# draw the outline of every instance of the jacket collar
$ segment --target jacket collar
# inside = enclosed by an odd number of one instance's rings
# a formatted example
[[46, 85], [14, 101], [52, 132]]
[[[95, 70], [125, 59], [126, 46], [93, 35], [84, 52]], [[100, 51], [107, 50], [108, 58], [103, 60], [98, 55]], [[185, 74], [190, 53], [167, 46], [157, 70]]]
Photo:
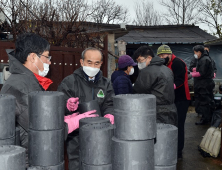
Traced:
[[45, 77], [39, 76], [39, 75], [34, 73], [34, 74], [37, 79], [39, 83], [43, 88], [43, 89], [47, 90], [49, 86], [53, 83], [51, 79]]
[[149, 65], [148, 66], [156, 65], [160, 65], [159, 66], [164, 64], [165, 60], [161, 58], [156, 56], [157, 57], [153, 57]]
[[171, 68], [173, 61], [176, 57], [173, 53], [172, 56], [170, 63], [166, 66], [169, 68]]
[[12, 55], [14, 54], [13, 51], [7, 51], [7, 52], [9, 59], [9, 70], [11, 74], [25, 74], [30, 77], [37, 83], [38, 83], [38, 81], [36, 77], [34, 75], [32, 71], [31, 71], [27, 68], [19, 61]]

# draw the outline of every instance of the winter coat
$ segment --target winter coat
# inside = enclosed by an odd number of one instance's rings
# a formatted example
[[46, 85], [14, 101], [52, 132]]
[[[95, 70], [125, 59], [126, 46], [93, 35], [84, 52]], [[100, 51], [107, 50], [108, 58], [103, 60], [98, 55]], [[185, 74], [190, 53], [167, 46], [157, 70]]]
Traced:
[[[189, 70], [191, 72], [193, 72], [193, 68], [196, 68], [197, 67], [197, 63], [198, 59], [196, 59], [193, 57], [190, 63]], [[214, 69], [214, 73], [217, 73], [217, 70], [215, 61], [210, 57], [208, 52], [206, 51], [205, 50], [205, 55], [208, 55], [212, 61], [213, 69]]]
[[[207, 55], [209, 54], [205, 52], [198, 60], [197, 64], [196, 71], [200, 73], [201, 76], [196, 78], [194, 86], [195, 93], [196, 91], [195, 97], [199, 98], [202, 104], [209, 104], [213, 99], [213, 89], [215, 86], [215, 84], [213, 80], [214, 74], [214, 70], [211, 58]], [[209, 98], [205, 97], [201, 99], [201, 95], [202, 96], [205, 95]]]
[[[97, 100], [99, 104], [102, 115], [108, 114], [112, 114], [113, 112], [113, 102], [112, 98], [114, 95], [113, 88], [110, 80], [102, 76], [102, 71], [99, 72], [96, 77], [94, 82], [90, 81], [88, 81], [88, 77], [87, 76], [83, 71], [82, 67], [74, 71], [74, 73], [64, 78], [60, 85], [59, 84], [58, 91], [62, 91], [65, 95], [64, 100], [65, 104], [69, 98], [72, 97], [78, 97], [79, 99], [79, 103], [86, 102], [93, 100]], [[65, 111], [67, 115], [72, 114], [68, 111]], [[101, 91], [104, 95], [100, 95]]]
[[188, 82], [188, 76], [187, 67], [185, 63], [180, 59], [178, 58], [173, 54], [170, 63], [168, 65], [168, 69], [169, 67], [172, 71], [174, 76], [174, 83], [176, 87], [175, 92], [175, 102], [190, 100], [190, 96]]
[[132, 92], [132, 84], [130, 78], [131, 77], [124, 72], [125, 71], [120, 70], [113, 72], [113, 73], [111, 77], [111, 80], [113, 84], [113, 88], [115, 93], [115, 95], [122, 94], [131, 94]]
[[[93, 100], [97, 100], [99, 104], [102, 117], [106, 114], [113, 114], [113, 102], [112, 98], [114, 94], [113, 88], [110, 80], [102, 76], [102, 72], [100, 71], [95, 77], [95, 78], [94, 82], [88, 80], [88, 76], [84, 73], [82, 67], [74, 71], [74, 73], [64, 78], [60, 85], [59, 84], [58, 91], [62, 91], [65, 95], [64, 100], [65, 104], [69, 98], [72, 97], [78, 97], [80, 103], [85, 102], [87, 102]], [[68, 158], [69, 160], [69, 170], [73, 169], [78, 170], [79, 168], [79, 134], [78, 130], [76, 130], [68, 135], [67, 142], [66, 140]], [[72, 114], [67, 108], [66, 111], [66, 115], [68, 115]]]
[[32, 72], [28, 69], [20, 62], [15, 58], [11, 55], [9, 55], [9, 69], [11, 74], [3, 86], [1, 90], [1, 94], [10, 94], [16, 97], [16, 123], [17, 125], [20, 129], [20, 134], [21, 146], [27, 148], [28, 146], [28, 134], [29, 122], [28, 101], [28, 95], [30, 92], [37, 91], [44, 91], [44, 90]]
[[160, 123], [172, 124], [177, 126], [177, 112], [176, 107], [174, 103], [174, 80], [172, 71], [164, 65], [165, 60], [158, 57], [154, 57], [151, 61], [151, 63], [145, 68], [141, 70], [133, 88], [136, 93], [151, 94], [155, 95], [156, 97], [157, 111], [157, 122]]

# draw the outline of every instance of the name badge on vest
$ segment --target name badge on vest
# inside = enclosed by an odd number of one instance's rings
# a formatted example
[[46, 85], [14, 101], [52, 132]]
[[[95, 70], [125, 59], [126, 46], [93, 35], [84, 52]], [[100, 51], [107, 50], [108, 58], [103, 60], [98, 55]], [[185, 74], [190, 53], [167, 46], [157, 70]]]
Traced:
[[102, 89], [101, 88], [97, 94], [97, 97], [100, 98], [104, 98], [105, 96], [105, 95]]

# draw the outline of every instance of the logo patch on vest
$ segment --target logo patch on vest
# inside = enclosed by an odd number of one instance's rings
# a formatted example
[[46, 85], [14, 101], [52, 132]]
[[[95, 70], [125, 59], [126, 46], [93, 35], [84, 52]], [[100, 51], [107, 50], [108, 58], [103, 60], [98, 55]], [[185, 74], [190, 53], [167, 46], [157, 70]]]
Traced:
[[105, 95], [102, 89], [101, 88], [97, 94], [97, 97], [100, 98], [104, 98], [105, 96]]

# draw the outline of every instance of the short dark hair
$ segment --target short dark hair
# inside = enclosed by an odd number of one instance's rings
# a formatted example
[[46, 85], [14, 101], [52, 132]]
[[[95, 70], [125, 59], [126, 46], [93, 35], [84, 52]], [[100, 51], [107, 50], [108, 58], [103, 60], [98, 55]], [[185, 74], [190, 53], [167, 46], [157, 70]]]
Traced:
[[148, 56], [155, 57], [153, 50], [149, 47], [147, 46], [143, 46], [139, 47], [134, 53], [133, 58], [135, 60], [140, 56], [147, 58]]
[[30, 53], [42, 54], [43, 52], [51, 50], [50, 49], [50, 45], [48, 41], [40, 36], [36, 34], [32, 33], [25, 33], [20, 35], [19, 35], [16, 41], [15, 46], [15, 58], [21, 62], [23, 65], [27, 60], [27, 58]]
[[101, 61], [103, 61], [103, 57], [102, 53], [99, 49], [92, 47], [88, 47], [90, 48], [87, 48], [82, 52], [81, 57], [84, 61], [85, 57], [85, 53], [90, 50], [97, 51], [99, 51], [101, 55]]
[[204, 51], [204, 46], [202, 45], [197, 45], [193, 47], [193, 51], [199, 52], [197, 51], [200, 51], [203, 55]]
[[210, 51], [210, 46], [208, 45], [204, 45], [204, 47], [209, 49]]

